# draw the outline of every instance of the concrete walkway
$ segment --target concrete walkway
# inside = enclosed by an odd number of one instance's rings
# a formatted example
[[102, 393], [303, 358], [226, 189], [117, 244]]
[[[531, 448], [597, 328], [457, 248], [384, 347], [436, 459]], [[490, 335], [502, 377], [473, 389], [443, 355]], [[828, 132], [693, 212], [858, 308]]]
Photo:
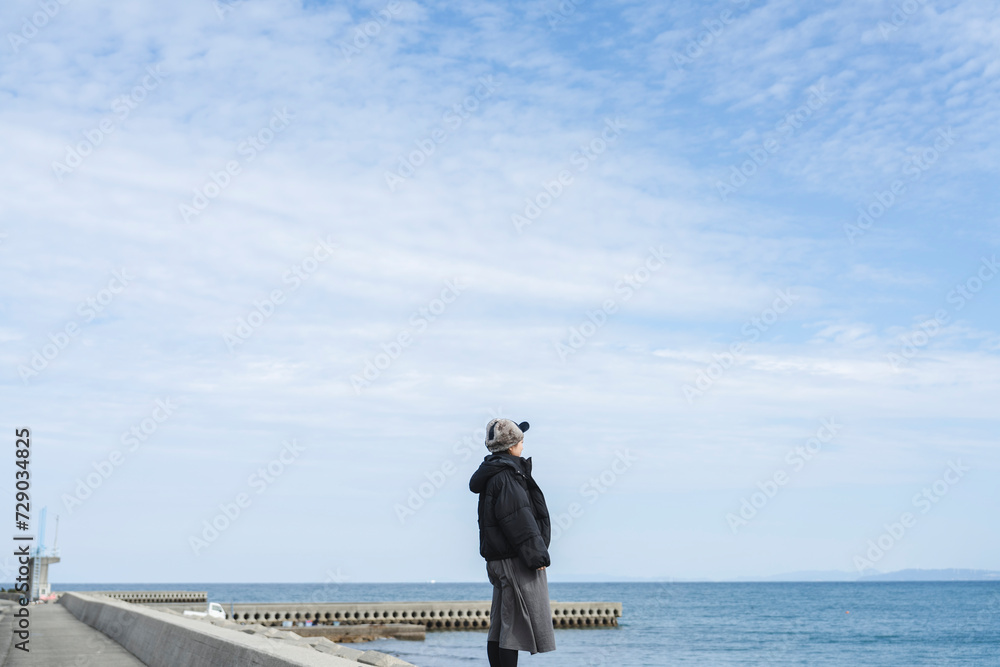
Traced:
[[29, 654], [17, 649], [12, 644], [4, 667], [146, 667], [141, 661], [105, 635], [80, 621], [61, 604], [50, 603], [30, 607], [31, 617]]

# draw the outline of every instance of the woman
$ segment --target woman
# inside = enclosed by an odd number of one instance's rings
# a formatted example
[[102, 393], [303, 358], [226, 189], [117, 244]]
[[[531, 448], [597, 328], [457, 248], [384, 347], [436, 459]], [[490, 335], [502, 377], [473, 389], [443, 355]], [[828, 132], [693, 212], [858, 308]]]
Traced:
[[515, 667], [519, 650], [535, 653], [556, 650], [545, 569], [549, 565], [550, 519], [543, 494], [531, 476], [532, 460], [522, 458], [524, 432], [530, 427], [527, 421], [517, 424], [507, 419], [492, 419], [487, 426], [486, 446], [490, 452], [470, 481], [470, 491], [479, 494], [480, 553], [486, 560], [489, 580], [494, 585], [487, 649], [490, 667]]

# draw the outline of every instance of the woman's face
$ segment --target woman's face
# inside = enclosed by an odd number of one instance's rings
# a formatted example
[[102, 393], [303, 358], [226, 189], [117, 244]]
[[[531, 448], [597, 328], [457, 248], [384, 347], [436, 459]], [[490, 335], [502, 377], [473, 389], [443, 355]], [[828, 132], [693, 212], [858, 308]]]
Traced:
[[517, 456], [521, 456], [523, 449], [523, 440], [516, 445], [512, 447], [508, 450], [511, 455]]

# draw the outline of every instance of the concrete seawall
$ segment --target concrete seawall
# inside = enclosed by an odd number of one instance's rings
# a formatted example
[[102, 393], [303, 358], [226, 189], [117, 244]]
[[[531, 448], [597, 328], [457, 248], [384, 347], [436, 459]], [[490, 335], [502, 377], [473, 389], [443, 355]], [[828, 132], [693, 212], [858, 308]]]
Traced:
[[383, 667], [411, 667], [408, 663], [375, 651], [359, 651], [342, 647], [322, 638], [299, 638], [294, 633], [268, 629], [269, 635], [242, 631], [232, 622], [216, 620], [212, 622], [187, 618], [141, 605], [99, 596], [70, 592], [62, 595], [59, 602], [77, 618], [115, 641], [149, 667], [245, 667], [250, 664], [259, 667], [357, 667], [361, 664]]

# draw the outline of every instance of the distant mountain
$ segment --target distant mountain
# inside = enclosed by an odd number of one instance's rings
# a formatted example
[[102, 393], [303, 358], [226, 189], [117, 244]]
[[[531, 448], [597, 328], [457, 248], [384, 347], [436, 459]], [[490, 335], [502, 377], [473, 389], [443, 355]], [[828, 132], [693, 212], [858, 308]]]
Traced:
[[559, 576], [557, 575], [549, 575], [547, 580], [551, 583], [665, 583], [685, 581], [696, 581], [694, 580], [686, 580], [674, 579], [663, 577], [636, 577], [616, 575], [605, 573], [599, 573], [597, 574], [583, 574]]
[[740, 582], [821, 582], [830, 581], [845, 582], [856, 581], [860, 578], [856, 572], [842, 571], [834, 571], [800, 571], [767, 576], [751, 577], [740, 577], [734, 580]]
[[908, 569], [886, 573], [876, 572], [862, 576], [850, 571], [803, 571], [760, 577], [742, 577], [735, 581], [760, 582], [817, 582], [830, 581], [853, 582], [904, 581], [1000, 581], [1000, 572], [996, 571], [952, 568], [953, 569]]
[[953, 569], [907, 569], [894, 572], [869, 575], [858, 579], [862, 581], [1000, 581], [1000, 572], [996, 571], [952, 568]]
[[862, 576], [855, 572], [830, 570], [826, 571], [801, 571], [772, 575], [751, 577], [747, 576], [720, 580], [692, 579], [673, 579], [666, 577], [625, 577], [606, 574], [568, 576], [564, 579], [551, 578], [550, 581], [627, 583], [658, 582], [668, 583], [699, 582], [717, 581], [722, 582], [869, 582], [892, 581], [1000, 581], [1000, 571], [951, 568], [953, 569], [907, 569], [888, 573], [876, 572]]
[[819, 582], [830, 581], [853, 582], [904, 581], [1000, 581], [1000, 571], [950, 568], [952, 569], [906, 569], [887, 573], [875, 572], [861, 576], [855, 572], [845, 571], [803, 571], [759, 577], [739, 577], [734, 581], [759, 582]]

